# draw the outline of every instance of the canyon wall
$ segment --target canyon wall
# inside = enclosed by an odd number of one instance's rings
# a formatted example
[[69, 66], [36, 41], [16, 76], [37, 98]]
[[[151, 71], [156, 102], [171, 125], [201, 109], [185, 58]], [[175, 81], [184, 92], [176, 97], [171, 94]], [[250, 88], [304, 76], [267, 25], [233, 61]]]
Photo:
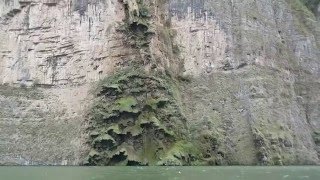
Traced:
[[0, 0], [0, 165], [77, 165], [81, 164], [92, 165], [235, 165], [267, 165], [318, 164], [320, 149], [320, 73], [319, 69], [320, 43], [320, 4], [315, 0], [311, 6], [308, 1], [292, 0], [222, 0], [218, 1], [200, 0]]

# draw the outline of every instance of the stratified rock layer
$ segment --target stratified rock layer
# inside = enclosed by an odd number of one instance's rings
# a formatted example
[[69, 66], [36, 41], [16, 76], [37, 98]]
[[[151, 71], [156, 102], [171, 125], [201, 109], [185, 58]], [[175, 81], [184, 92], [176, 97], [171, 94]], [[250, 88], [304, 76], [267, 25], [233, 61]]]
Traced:
[[[148, 164], [169, 165], [216, 165], [239, 164], [249, 165], [318, 164], [320, 149], [320, 73], [319, 69], [320, 45], [320, 6], [318, 0], [228, 0], [222, 1], [196, 0], [0, 0], [0, 164], [101, 165], [144, 165]], [[121, 76], [123, 81], [118, 81]]]

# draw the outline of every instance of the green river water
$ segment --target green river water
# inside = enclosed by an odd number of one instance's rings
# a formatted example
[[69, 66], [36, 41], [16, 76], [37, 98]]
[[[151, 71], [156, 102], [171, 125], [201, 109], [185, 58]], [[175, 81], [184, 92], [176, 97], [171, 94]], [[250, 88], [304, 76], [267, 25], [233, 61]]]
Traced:
[[299, 167], [242, 167], [237, 167], [0, 167], [0, 180], [283, 180], [281, 179], [290, 180], [320, 180], [320, 167], [311, 166]]

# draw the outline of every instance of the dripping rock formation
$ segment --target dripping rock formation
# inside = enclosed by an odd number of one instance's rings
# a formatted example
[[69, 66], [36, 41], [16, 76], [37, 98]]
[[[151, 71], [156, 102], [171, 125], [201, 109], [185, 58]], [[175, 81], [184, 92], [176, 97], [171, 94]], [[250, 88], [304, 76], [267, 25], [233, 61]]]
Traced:
[[320, 0], [101, 0], [0, 0], [0, 165], [302, 165], [320, 164]]

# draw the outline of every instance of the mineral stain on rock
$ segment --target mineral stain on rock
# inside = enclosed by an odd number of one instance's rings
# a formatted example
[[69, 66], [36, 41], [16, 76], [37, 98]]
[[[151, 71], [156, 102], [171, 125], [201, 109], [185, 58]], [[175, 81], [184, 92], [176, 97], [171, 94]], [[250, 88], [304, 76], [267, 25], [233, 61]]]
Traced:
[[0, 0], [0, 165], [218, 165], [292, 165], [319, 164], [320, 150], [320, 96], [319, 67], [320, 45], [319, 0], [245, 0], [222, 1], [199, 0], [38, 0]]
[[[144, 74], [142, 69], [129, 69], [100, 81], [98, 97], [92, 108], [92, 123], [89, 129], [94, 132], [91, 136], [90, 141], [92, 145], [92, 149], [89, 155], [87, 165], [114, 165], [118, 163], [130, 165], [132, 163], [142, 165], [155, 165], [162, 160], [165, 165], [168, 152], [176, 142], [185, 138], [186, 132], [186, 122], [174, 97], [174, 93], [169, 82], [165, 80], [155, 76]], [[176, 161], [183, 160], [178, 158]]]

